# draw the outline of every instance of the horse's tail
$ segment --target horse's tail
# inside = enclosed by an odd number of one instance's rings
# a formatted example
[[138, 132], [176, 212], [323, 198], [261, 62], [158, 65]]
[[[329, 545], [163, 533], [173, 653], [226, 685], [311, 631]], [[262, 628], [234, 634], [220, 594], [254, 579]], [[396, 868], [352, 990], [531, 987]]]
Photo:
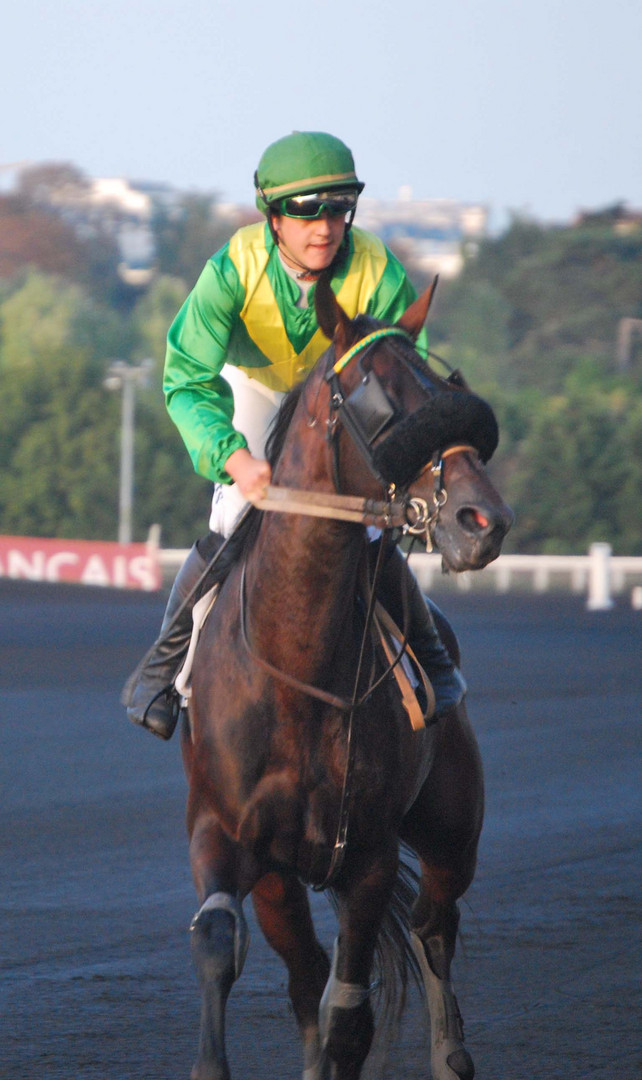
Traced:
[[408, 854], [402, 849], [400, 856], [398, 873], [392, 897], [382, 923], [375, 952], [375, 977], [379, 983], [377, 991], [377, 1010], [381, 1027], [391, 1036], [399, 1023], [406, 1004], [408, 988], [411, 981], [421, 990], [423, 985], [415, 954], [409, 936], [411, 911], [418, 894], [418, 874], [407, 860]]

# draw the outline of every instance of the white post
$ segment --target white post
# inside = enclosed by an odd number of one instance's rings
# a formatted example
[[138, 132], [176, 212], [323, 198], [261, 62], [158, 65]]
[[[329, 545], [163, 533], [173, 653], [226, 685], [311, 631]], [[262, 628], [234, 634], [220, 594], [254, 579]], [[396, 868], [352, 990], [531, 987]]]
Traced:
[[511, 583], [511, 571], [510, 566], [507, 562], [503, 562], [500, 556], [495, 565], [495, 578], [498, 591], [503, 592], [509, 591]]
[[122, 373], [121, 448], [119, 497], [119, 514], [118, 543], [129, 544], [132, 538], [133, 471], [135, 390], [134, 383], [136, 368], [123, 368]]
[[119, 499], [118, 542], [122, 544], [130, 544], [132, 539], [133, 490], [134, 486], [134, 440], [135, 394], [136, 384], [145, 385], [154, 363], [153, 359], [147, 358], [138, 366], [130, 365], [119, 359], [112, 361], [103, 384], [108, 390], [122, 390], [121, 429], [121, 449]]
[[614, 606], [610, 593], [610, 568], [611, 546], [607, 543], [594, 543], [590, 546], [589, 553], [590, 562], [589, 569], [589, 590], [587, 602], [587, 610], [609, 610]]
[[157, 556], [160, 547], [161, 529], [161, 525], [157, 523], [150, 525], [146, 542], [147, 549], [153, 556]]

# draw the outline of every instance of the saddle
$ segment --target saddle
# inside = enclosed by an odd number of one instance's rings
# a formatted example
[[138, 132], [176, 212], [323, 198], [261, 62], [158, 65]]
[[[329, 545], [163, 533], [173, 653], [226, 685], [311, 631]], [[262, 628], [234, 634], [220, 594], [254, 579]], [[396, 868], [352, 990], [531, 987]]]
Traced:
[[204, 594], [194, 605], [192, 615], [193, 624], [190, 642], [183, 664], [174, 681], [175, 688], [181, 699], [181, 707], [185, 707], [191, 696], [191, 674], [194, 655], [200, 634], [202, 628], [213, 606], [219, 591], [219, 584], [217, 583]]

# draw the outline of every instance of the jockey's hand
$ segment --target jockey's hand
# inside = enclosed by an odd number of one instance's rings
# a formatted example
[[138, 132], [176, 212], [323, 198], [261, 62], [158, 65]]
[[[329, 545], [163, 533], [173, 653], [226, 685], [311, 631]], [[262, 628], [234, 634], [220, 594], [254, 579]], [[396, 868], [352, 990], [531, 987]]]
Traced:
[[246, 448], [240, 448], [232, 453], [226, 462], [225, 469], [232, 479], [237, 485], [245, 499], [251, 502], [256, 502], [266, 497], [268, 486], [271, 480], [271, 468], [267, 460], [254, 458]]

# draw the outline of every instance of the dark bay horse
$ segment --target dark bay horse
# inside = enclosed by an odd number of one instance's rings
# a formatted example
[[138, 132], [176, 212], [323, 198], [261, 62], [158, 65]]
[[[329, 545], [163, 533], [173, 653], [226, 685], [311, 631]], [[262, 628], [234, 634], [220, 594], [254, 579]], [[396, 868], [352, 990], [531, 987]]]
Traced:
[[[286, 399], [276, 426], [274, 485], [305, 492], [323, 508], [351, 497], [366, 508], [362, 521], [251, 510], [244, 553], [224, 583], [201, 635], [194, 661], [189, 720], [183, 727], [182, 746], [189, 786], [188, 819], [191, 864], [200, 906], [192, 924], [191, 943], [202, 992], [201, 1033], [192, 1080], [226, 1080], [230, 1076], [224, 1041], [225, 1007], [230, 988], [241, 972], [249, 938], [241, 902], [250, 894], [265, 938], [287, 965], [291, 1002], [303, 1042], [304, 1080], [357, 1080], [375, 1031], [371, 995], [375, 952], [384, 987], [414, 970], [425, 988], [431, 1020], [431, 1064], [434, 1080], [470, 1080], [474, 1073], [450, 979], [459, 916], [457, 902], [472, 881], [483, 814], [483, 779], [479, 752], [463, 703], [414, 731], [401, 702], [395, 679], [363, 630], [369, 608], [358, 580], [366, 545], [366, 521], [387, 527], [401, 511], [413, 528], [430, 536], [452, 570], [480, 568], [497, 556], [512, 516], [483, 471], [498, 439], [491, 409], [462, 384], [438, 378], [413, 349], [430, 305], [430, 290], [412, 305], [394, 328], [362, 315], [350, 321], [322, 280], [315, 295], [319, 323], [332, 344], [303, 384]], [[315, 936], [306, 887], [330, 888], [337, 908], [338, 935], [331, 962]], [[400, 844], [409, 847], [419, 859], [420, 879], [412, 898], [400, 864]], [[454, 651], [457, 639], [443, 627], [445, 643]]]

